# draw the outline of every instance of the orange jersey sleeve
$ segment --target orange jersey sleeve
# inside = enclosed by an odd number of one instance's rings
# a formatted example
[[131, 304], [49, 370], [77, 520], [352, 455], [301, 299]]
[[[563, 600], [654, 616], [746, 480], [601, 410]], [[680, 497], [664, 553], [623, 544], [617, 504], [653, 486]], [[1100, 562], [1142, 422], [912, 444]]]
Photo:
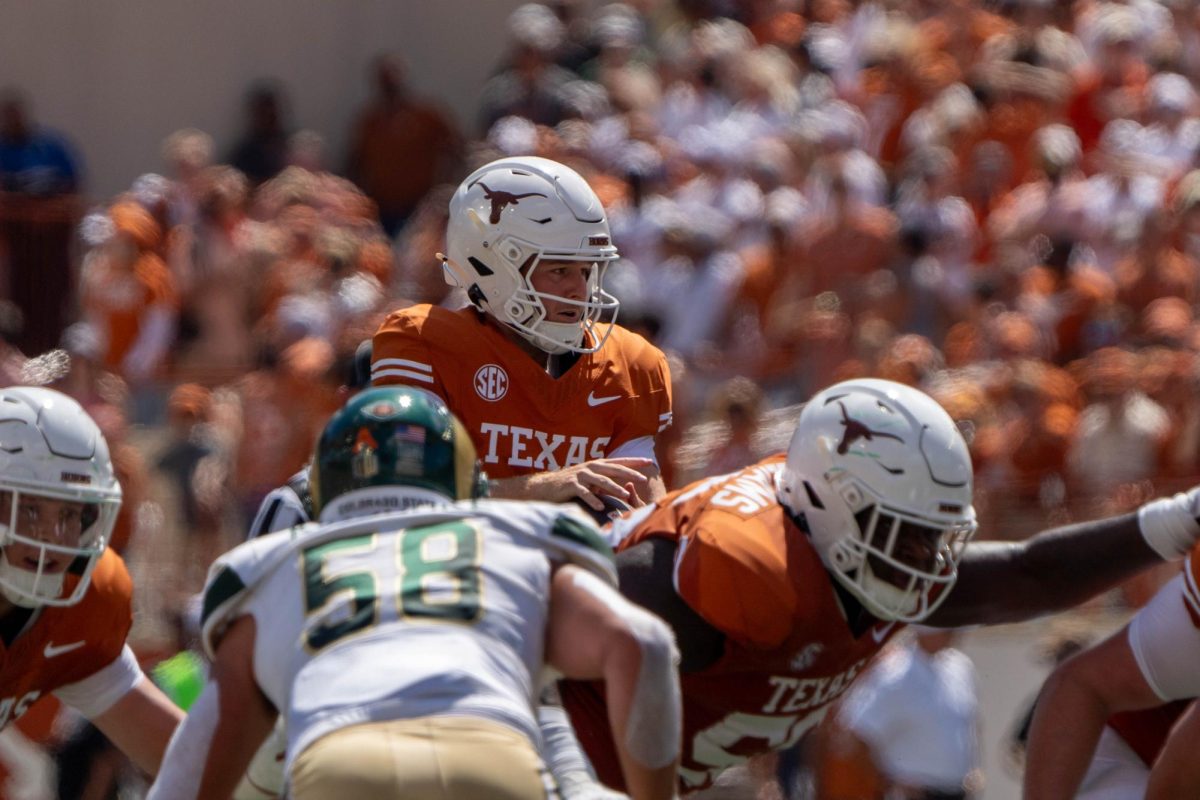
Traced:
[[469, 430], [484, 468], [493, 479], [553, 470], [607, 456], [627, 442], [658, 435], [671, 421], [670, 375], [664, 355], [641, 337], [616, 326], [600, 351], [579, 356], [560, 376], [550, 376], [543, 361], [533, 358], [501, 329], [471, 307], [452, 311], [422, 304], [392, 313], [375, 335], [371, 381], [377, 385], [397, 383], [425, 388], [440, 396]]
[[91, 583], [83, 599], [74, 606], [44, 608], [34, 624], [6, 647], [1, 644], [3, 661], [0, 667], [0, 727], [19, 715], [37, 699], [63, 686], [83, 680], [112, 663], [121, 653], [132, 624], [132, 583], [121, 557], [111, 550], [106, 550], [93, 572]]
[[732, 638], [748, 645], [766, 647], [777, 645], [788, 637], [797, 600], [788, 569], [782, 532], [756, 520], [739, 520], [731, 514], [725, 519], [711, 517], [727, 516], [710, 514], [708, 520], [680, 542], [676, 565], [677, 590], [681, 598], [711, 625]]
[[411, 385], [431, 391], [446, 399], [445, 390], [434, 368], [433, 350], [422, 336], [423, 327], [428, 319], [431, 305], [419, 305], [396, 311], [389, 315], [373, 337], [371, 380], [373, 385]]

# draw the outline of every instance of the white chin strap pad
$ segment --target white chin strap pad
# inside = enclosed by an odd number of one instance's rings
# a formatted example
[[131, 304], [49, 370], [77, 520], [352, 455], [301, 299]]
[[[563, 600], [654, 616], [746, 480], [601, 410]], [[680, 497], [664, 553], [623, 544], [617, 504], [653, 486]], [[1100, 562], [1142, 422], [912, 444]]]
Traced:
[[34, 572], [16, 567], [10, 564], [5, 553], [0, 550], [0, 591], [6, 599], [14, 605], [26, 608], [35, 608], [41, 605], [34, 596], [39, 595], [55, 598], [61, 596], [65, 573], [52, 574], [44, 573], [40, 576]]

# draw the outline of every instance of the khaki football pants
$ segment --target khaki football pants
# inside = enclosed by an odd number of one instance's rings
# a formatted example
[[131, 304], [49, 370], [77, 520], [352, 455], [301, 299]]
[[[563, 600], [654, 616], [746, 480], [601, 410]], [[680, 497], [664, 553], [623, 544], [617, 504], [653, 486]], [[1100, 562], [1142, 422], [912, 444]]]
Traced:
[[340, 729], [321, 738], [304, 750], [293, 764], [290, 777], [291, 797], [295, 800], [477, 800], [546, 800], [557, 797], [552, 781], [531, 742], [524, 735], [504, 725], [480, 718], [464, 716], [438, 716], [362, 724]]

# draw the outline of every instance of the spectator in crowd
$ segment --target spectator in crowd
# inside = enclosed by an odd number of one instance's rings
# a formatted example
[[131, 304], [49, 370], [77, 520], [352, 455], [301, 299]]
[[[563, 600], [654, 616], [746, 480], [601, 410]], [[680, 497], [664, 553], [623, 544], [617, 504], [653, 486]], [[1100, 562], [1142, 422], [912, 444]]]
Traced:
[[167, 167], [166, 176], [169, 182], [169, 210], [168, 221], [173, 226], [189, 226], [196, 223], [199, 211], [202, 176], [213, 163], [215, 151], [215, 143], [209, 134], [193, 128], [185, 128], [176, 131], [166, 137], [161, 144], [161, 156]]
[[173, 389], [167, 403], [168, 442], [157, 459], [156, 469], [168, 479], [176, 499], [172, 516], [181, 526], [185, 541], [182, 563], [190, 567], [191, 574], [184, 577], [185, 584], [193, 587], [202, 582], [207, 567], [223, 550], [221, 518], [222, 514], [223, 486], [227, 481], [225, 459], [213, 429], [213, 402], [210, 390], [196, 384], [180, 384]]
[[[982, 789], [981, 756], [979, 749], [980, 710], [977, 695], [978, 677], [970, 658], [953, 646], [961, 635], [954, 630], [916, 627], [910, 640], [884, 651], [841, 703], [823, 744], [827, 754], [818, 773], [818, 796], [826, 800], [860, 800], [866, 797], [901, 797], [916, 800], [954, 800], [977, 796]], [[870, 794], [860, 792], [865, 780], [876, 785]]]
[[763, 402], [762, 392], [752, 380], [738, 376], [718, 385], [713, 405], [715, 418], [725, 429], [727, 436], [721, 444], [709, 453], [702, 472], [706, 475], [719, 475], [736, 471], [758, 460], [761, 456], [755, 438], [760, 428]]
[[111, 205], [105, 217], [96, 221], [105, 231], [83, 267], [83, 305], [86, 315], [102, 344], [104, 366], [120, 375], [132, 385], [141, 386], [162, 376], [174, 335], [178, 309], [178, 297], [171, 274], [157, 251], [164, 231], [146, 209], [132, 200], [123, 199]]
[[484, 87], [480, 102], [480, 126], [485, 133], [501, 118], [516, 115], [541, 125], [555, 125], [567, 115], [567, 87], [578, 78], [555, 62], [556, 53], [564, 44], [566, 32], [562, 23], [547, 6], [532, 2], [518, 7], [508, 18], [508, 30], [512, 40], [512, 47], [503, 69], [491, 78]]
[[68, 315], [75, 310], [77, 273], [73, 258], [73, 233], [79, 217], [78, 205], [82, 171], [77, 158], [62, 135], [37, 125], [31, 117], [28, 100], [16, 89], [0, 90], [0, 263], [0, 294], [16, 302], [24, 314], [24, 324], [15, 343], [31, 357], [53, 347], [70, 321]]
[[1077, 486], [1084, 486], [1099, 496], [1105, 496], [1121, 486], [1151, 479], [1160, 471], [1162, 453], [1170, 427], [1166, 412], [1144, 393], [1138, 382], [1140, 357], [1136, 354], [1120, 348], [1106, 348], [1097, 351], [1089, 358], [1084, 369], [1083, 387], [1089, 402], [1080, 414], [1077, 431], [1067, 456], [1070, 480]]
[[452, 176], [457, 166], [461, 148], [460, 136], [446, 113], [431, 102], [415, 95], [407, 83], [406, 68], [399, 54], [388, 54], [375, 59], [372, 72], [374, 95], [368, 107], [360, 113], [352, 128], [346, 170], [348, 176], [375, 202], [384, 231], [394, 237], [416, 209], [422, 198], [438, 183]]
[[80, 189], [81, 172], [77, 157], [61, 135], [51, 130], [40, 127], [31, 118], [28, 101], [23, 94], [12, 88], [0, 91], [0, 190], [28, 195], [41, 196], [76, 193]]
[[251, 88], [247, 93], [244, 100], [245, 126], [241, 136], [229, 154], [228, 163], [243, 173], [255, 185], [265, 182], [283, 170], [286, 165], [288, 139], [290, 134], [287, 116], [286, 100], [280, 87], [270, 83], [262, 83]]

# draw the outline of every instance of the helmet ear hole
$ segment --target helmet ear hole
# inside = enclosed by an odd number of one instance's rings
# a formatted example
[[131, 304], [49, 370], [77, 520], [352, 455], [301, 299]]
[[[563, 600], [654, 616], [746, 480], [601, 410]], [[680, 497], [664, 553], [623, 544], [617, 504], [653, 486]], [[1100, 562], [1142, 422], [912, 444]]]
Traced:
[[817, 509], [824, 510], [825, 506], [817, 495], [812, 485], [806, 480], [802, 482], [810, 504]]

